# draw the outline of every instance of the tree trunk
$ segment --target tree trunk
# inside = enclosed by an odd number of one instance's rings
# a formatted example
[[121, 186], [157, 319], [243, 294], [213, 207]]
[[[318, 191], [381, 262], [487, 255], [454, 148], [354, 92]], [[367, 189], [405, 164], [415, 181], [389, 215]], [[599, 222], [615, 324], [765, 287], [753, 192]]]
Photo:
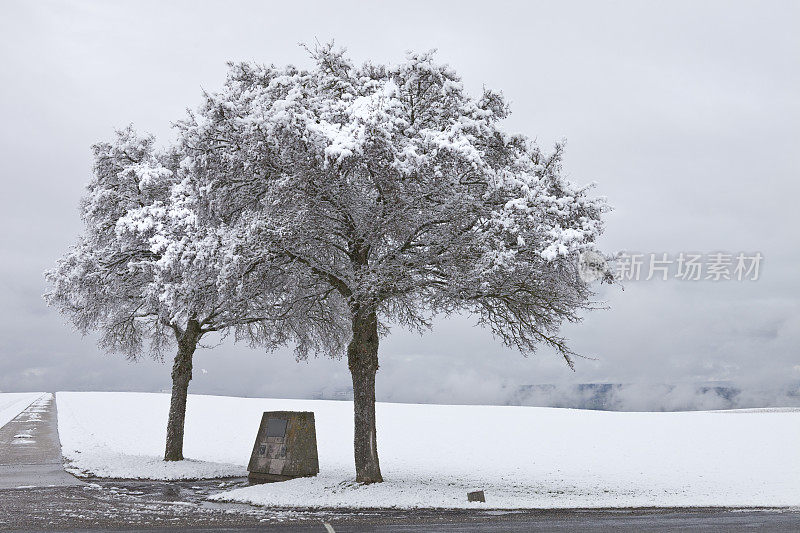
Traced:
[[348, 363], [352, 377], [354, 397], [354, 450], [357, 482], [366, 483], [382, 482], [377, 450], [375, 407], [375, 379], [378, 368], [378, 346], [377, 317], [375, 312], [360, 313], [358, 311], [354, 313], [352, 324], [352, 339], [348, 347]]
[[178, 461], [184, 459], [183, 454], [184, 427], [188, 389], [192, 375], [192, 358], [200, 338], [200, 326], [196, 320], [189, 320], [186, 329], [178, 338], [178, 350], [173, 364], [172, 375], [173, 382], [167, 428], [166, 448], [164, 457], [164, 461]]

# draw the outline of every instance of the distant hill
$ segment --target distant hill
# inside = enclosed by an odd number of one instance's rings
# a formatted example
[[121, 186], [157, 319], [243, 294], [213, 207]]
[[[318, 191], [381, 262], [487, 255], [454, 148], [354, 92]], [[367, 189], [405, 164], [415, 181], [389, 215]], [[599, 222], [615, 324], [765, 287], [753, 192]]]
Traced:
[[[616, 411], [677, 411], [785, 407], [800, 407], [800, 382], [772, 389], [745, 387], [725, 382], [671, 384], [649, 383], [630, 384], [616, 383], [546, 384], [531, 384], [515, 388], [502, 403], [506, 405], [537, 406]], [[352, 388], [326, 388], [314, 395], [313, 399], [342, 400], [352, 400]]]
[[776, 407], [800, 407], [800, 382], [770, 390], [743, 387], [728, 383], [712, 382], [704, 383], [660, 384], [656, 383], [639, 384], [595, 383], [554, 385], [550, 384], [526, 385], [518, 388], [507, 401], [509, 405], [543, 406], [601, 410], [650, 411], [676, 411]]

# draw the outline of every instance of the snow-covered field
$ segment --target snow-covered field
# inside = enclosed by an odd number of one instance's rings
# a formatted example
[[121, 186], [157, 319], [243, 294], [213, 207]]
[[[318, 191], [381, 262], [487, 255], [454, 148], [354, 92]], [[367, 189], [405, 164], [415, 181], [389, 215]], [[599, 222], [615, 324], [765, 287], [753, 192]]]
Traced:
[[[193, 461], [166, 464], [159, 460], [163, 452], [169, 395], [165, 394], [129, 393], [58, 393], [59, 429], [64, 453], [75, 471], [110, 477], [186, 478], [244, 474], [263, 410], [306, 410], [315, 411], [321, 473], [316, 477], [242, 488], [220, 494], [214, 498], [288, 507], [454, 507], [511, 508], [658, 506], [800, 506], [800, 410], [767, 410], [663, 413], [626, 413], [526, 407], [377, 404], [379, 451], [385, 484], [355, 486], [352, 452], [352, 406], [351, 402], [189, 396], [184, 454]], [[466, 503], [467, 490], [485, 489], [486, 504]]]
[[35, 392], [33, 393], [0, 393], [0, 428], [14, 418], [38, 398], [44, 394]]

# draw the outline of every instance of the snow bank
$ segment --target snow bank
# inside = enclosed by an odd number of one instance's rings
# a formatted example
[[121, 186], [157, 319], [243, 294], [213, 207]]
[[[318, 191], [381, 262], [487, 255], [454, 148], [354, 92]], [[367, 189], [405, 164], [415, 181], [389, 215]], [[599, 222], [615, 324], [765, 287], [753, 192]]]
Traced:
[[38, 398], [45, 394], [40, 392], [34, 392], [30, 393], [0, 393], [0, 427], [1, 427], [17, 416]]
[[[187, 417], [185, 455], [194, 460], [173, 466], [161, 463], [169, 395], [133, 393], [58, 393], [59, 425], [64, 453], [78, 469], [98, 475], [118, 477], [202, 477], [244, 474], [260, 419], [264, 410], [307, 410], [315, 412], [321, 472], [320, 476], [238, 489], [216, 495], [214, 499], [287, 507], [459, 507], [506, 508], [668, 506], [800, 506], [800, 410], [651, 413], [608, 412], [526, 407], [377, 404], [379, 451], [385, 484], [355, 486], [352, 452], [352, 406], [350, 402], [190, 396]], [[487, 503], [466, 503], [467, 490], [485, 489]]]

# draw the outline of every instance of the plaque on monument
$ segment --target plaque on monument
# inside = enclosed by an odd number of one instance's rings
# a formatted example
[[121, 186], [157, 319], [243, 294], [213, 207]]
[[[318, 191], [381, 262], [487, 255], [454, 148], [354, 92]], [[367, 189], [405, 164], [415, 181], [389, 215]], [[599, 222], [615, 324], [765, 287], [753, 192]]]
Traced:
[[273, 411], [275, 412], [264, 412], [262, 418], [248, 467], [250, 481], [257, 483], [282, 481], [298, 477], [315, 476], [319, 471], [314, 412]]

